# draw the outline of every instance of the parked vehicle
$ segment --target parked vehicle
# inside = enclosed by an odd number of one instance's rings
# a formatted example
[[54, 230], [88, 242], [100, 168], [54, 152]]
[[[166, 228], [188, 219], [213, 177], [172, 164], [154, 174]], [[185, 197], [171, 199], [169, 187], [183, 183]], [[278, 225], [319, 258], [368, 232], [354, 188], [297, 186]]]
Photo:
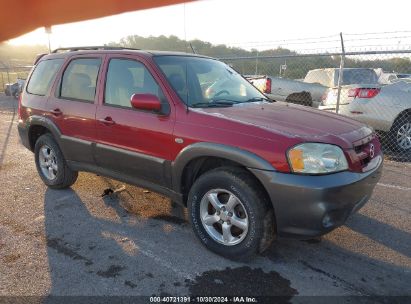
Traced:
[[[324, 234], [340, 226], [354, 213], [366, 203], [381, 175], [382, 153], [378, 138], [369, 127], [355, 120], [301, 106], [270, 101], [234, 70], [218, 60], [193, 54], [133, 50], [107, 47], [61, 49], [42, 57], [36, 62], [20, 100], [18, 129], [23, 145], [34, 152], [37, 170], [44, 183], [51, 188], [58, 189], [69, 187], [76, 181], [79, 171], [87, 171], [143, 187], [159, 193], [188, 208], [189, 219], [200, 242], [212, 251], [232, 259], [244, 259], [265, 250], [276, 237], [310, 238]], [[207, 97], [204, 90], [217, 81], [229, 84], [237, 89]]]
[[12, 83], [14, 84], [8, 83], [4, 85], [6, 86], [5, 87], [4, 91], [6, 96], [14, 96], [14, 97], [18, 96], [19, 92], [19, 87], [18, 83]]
[[26, 80], [22, 78], [17, 78], [16, 84], [17, 82], [18, 86], [18, 95], [17, 93], [18, 97], [17, 95], [18, 98], [21, 93], [24, 87], [25, 83]]
[[244, 77], [268, 97], [273, 100], [293, 103], [318, 108], [321, 101], [321, 98], [327, 88], [327, 87], [321, 84], [304, 82], [302, 81], [263, 75], [248, 75]]
[[6, 84], [5, 87], [5, 95], [8, 96], [12, 96], [16, 98], [18, 98], [21, 92], [24, 85], [25, 80], [23, 79], [18, 78], [16, 83], [10, 84]]
[[[350, 80], [344, 82], [342, 87], [340, 99], [339, 114], [345, 115], [367, 124], [379, 131], [388, 133], [393, 146], [400, 151], [411, 151], [411, 83], [403, 80], [395, 80], [390, 84], [382, 85], [379, 77], [374, 76], [371, 69], [367, 72], [356, 69], [344, 69], [343, 78]], [[319, 108], [325, 110], [335, 112], [337, 100], [337, 89], [333, 88], [328, 90]]]
[[[338, 79], [339, 69], [335, 68], [326, 68], [324, 69], [316, 69], [308, 71], [303, 81], [288, 79], [278, 78], [270, 76], [245, 76], [251, 83], [273, 100], [282, 101], [306, 105], [318, 108], [321, 103], [325, 93], [330, 89], [336, 92], [338, 85]], [[363, 68], [355, 68], [351, 69], [344, 69], [345, 73], [342, 85], [361, 84], [365, 81], [378, 82], [378, 77], [373, 69]]]
[[409, 79], [411, 78], [411, 74], [399, 73], [396, 74], [397, 78], [402, 79]]

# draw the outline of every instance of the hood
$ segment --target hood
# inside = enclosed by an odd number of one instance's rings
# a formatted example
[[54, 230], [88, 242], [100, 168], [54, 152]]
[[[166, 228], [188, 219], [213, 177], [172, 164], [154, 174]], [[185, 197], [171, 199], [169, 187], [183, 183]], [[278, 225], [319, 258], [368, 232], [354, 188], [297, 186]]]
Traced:
[[[198, 110], [209, 114], [241, 123], [251, 125], [258, 128], [262, 128], [273, 132], [282, 134], [288, 137], [299, 137], [305, 139], [314, 140], [317, 138], [329, 136], [336, 137], [343, 137], [351, 142], [358, 140], [370, 134], [371, 130], [362, 123], [356, 121], [339, 115], [311, 108], [288, 103], [278, 102], [272, 103], [251, 103], [235, 105], [231, 107], [217, 108], [203, 108]], [[345, 136], [348, 134], [355, 134], [355, 136]]]

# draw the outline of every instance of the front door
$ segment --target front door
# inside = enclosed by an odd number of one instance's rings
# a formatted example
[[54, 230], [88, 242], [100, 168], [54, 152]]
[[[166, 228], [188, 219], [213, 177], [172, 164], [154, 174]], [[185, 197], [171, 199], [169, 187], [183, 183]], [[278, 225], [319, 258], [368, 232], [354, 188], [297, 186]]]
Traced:
[[[173, 109], [163, 93], [158, 81], [147, 67], [140, 61], [130, 58], [117, 58], [113, 57], [107, 59], [104, 95], [97, 109], [96, 120], [98, 142], [96, 146], [96, 163], [103, 168], [108, 169], [129, 178], [151, 182], [155, 184], [167, 186], [170, 182], [166, 175], [167, 168], [170, 164], [171, 152], [169, 148], [173, 142], [172, 133], [174, 122]], [[146, 93], [156, 95], [162, 102], [162, 114], [146, 111], [137, 110], [131, 107], [131, 96], [136, 93]]]

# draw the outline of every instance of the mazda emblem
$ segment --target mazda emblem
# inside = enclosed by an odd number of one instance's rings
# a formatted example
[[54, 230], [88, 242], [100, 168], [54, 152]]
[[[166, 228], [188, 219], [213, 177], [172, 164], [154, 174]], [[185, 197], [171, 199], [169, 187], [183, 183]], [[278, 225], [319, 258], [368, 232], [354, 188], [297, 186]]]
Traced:
[[375, 146], [372, 144], [370, 144], [370, 146], [369, 153], [371, 158], [373, 158], [375, 154]]

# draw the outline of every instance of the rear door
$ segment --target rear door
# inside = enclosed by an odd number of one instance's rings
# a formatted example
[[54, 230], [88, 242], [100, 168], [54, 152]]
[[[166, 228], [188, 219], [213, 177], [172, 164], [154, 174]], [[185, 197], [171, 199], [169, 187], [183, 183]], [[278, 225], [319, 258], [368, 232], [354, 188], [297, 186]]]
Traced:
[[[170, 180], [167, 174], [171, 158], [171, 151], [170, 147], [173, 143], [172, 133], [174, 125], [174, 109], [164, 94], [154, 70], [148, 64], [133, 57], [120, 58], [113, 56], [107, 58], [104, 93], [101, 97], [101, 104], [97, 107], [96, 122], [98, 141], [96, 148], [96, 157], [97, 165], [103, 168], [135, 180], [142, 180], [165, 186], [169, 185]], [[156, 95], [162, 102], [162, 115], [153, 112], [138, 110], [131, 107], [130, 99], [134, 93], [146, 93]]]
[[27, 119], [29, 115], [37, 115], [41, 116], [47, 109], [47, 103], [48, 95], [53, 84], [55, 82], [56, 76], [64, 63], [64, 58], [55, 58], [51, 59], [40, 61], [35, 67], [31, 74], [22, 99], [21, 100], [21, 106], [25, 109], [20, 112], [23, 120]]
[[55, 87], [55, 94], [51, 96], [47, 104], [48, 112], [47, 116], [58, 126], [62, 134], [61, 145], [67, 160], [78, 162], [85, 164], [95, 164], [92, 151], [96, 138], [96, 132], [95, 119], [99, 72], [103, 60], [103, 56], [96, 55], [88, 56], [76, 56], [71, 58], [66, 64], [60, 76], [60, 80]]

